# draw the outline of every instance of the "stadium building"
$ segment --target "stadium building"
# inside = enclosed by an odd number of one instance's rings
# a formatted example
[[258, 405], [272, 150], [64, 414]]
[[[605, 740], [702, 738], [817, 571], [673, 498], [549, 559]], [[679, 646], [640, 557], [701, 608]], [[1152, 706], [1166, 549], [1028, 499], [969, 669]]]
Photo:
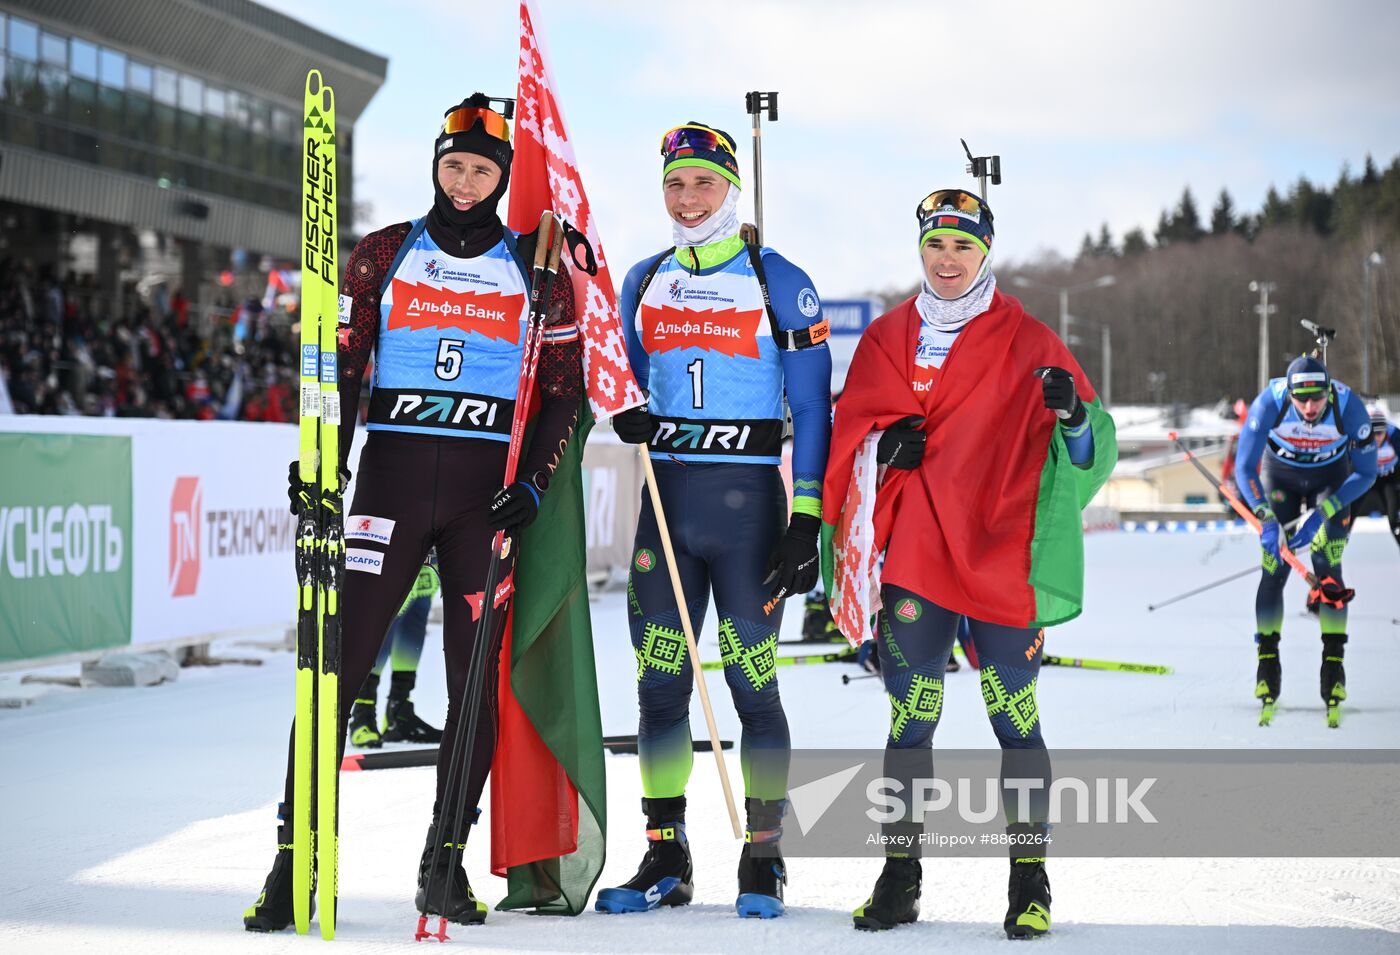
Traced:
[[298, 258], [302, 99], [307, 69], [318, 67], [336, 92], [342, 263], [352, 244], [354, 124], [386, 77], [387, 60], [249, 0], [0, 0], [0, 258], [10, 256], [87, 277], [99, 291], [115, 295], [158, 272], [197, 305], [211, 301], [216, 275], [245, 274], [270, 259], [294, 264]]

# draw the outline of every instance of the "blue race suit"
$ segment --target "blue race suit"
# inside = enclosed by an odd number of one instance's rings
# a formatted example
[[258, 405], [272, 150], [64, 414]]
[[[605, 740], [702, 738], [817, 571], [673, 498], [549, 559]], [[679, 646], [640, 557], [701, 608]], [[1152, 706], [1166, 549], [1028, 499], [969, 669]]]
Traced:
[[[1333, 381], [1327, 406], [1314, 424], [1304, 421], [1289, 400], [1285, 378], [1277, 378], [1254, 399], [1241, 432], [1236, 463], [1236, 480], [1243, 498], [1252, 510], [1266, 505], [1283, 527], [1298, 517], [1305, 503], [1328, 516], [1310, 546], [1313, 571], [1320, 582], [1330, 578], [1343, 587], [1341, 560], [1350, 529], [1350, 505], [1372, 484], [1376, 471], [1376, 448], [1372, 440], [1370, 418], [1360, 398], [1347, 385]], [[1290, 569], [1276, 554], [1265, 549], [1262, 558], [1262, 573], [1256, 597], [1257, 634], [1276, 637], [1281, 631], [1283, 616], [1282, 594]], [[1346, 634], [1347, 607], [1323, 603], [1319, 615], [1323, 636]]]
[[[657, 424], [649, 445], [692, 623], [699, 629], [713, 591], [726, 678], [743, 727], [741, 758], [747, 795], [763, 800], [785, 799], [790, 740], [773, 664], [783, 605], [770, 599], [772, 588], [763, 584], [764, 566], [783, 535], [786, 503], [780, 472], [784, 393], [793, 413], [794, 511], [817, 515], [830, 433], [830, 353], [824, 342], [797, 350], [779, 349], [747, 247], [734, 237], [710, 247], [722, 260], [703, 268], [693, 249], [667, 254], [641, 295], [639, 286], [655, 259], [644, 260], [629, 270], [622, 292], [629, 360], [641, 386], [650, 391], [649, 409]], [[688, 715], [693, 673], [650, 499], [644, 494], [629, 582], [629, 624], [638, 662], [639, 746], [644, 795], [652, 799], [683, 795], [693, 759]], [[773, 312], [782, 331], [804, 331], [820, 323], [820, 302], [807, 274], [767, 248], [760, 250]]]

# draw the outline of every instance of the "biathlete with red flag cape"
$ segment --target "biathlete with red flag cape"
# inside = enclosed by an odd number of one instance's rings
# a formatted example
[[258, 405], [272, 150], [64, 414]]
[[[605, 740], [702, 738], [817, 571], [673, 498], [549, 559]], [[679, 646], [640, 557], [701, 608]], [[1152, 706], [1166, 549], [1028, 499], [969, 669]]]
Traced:
[[[820, 301], [807, 274], [772, 250], [744, 243], [737, 215], [740, 181], [734, 141], [726, 132], [690, 122], [663, 135], [663, 195], [672, 223], [673, 247], [632, 267], [621, 293], [628, 352], [637, 381], [650, 389], [648, 406], [616, 415], [613, 428], [624, 441], [648, 444], [690, 617], [700, 627], [711, 592], [714, 596], [724, 672], [743, 730], [741, 752], [749, 829], [739, 863], [736, 908], [741, 917], [781, 916], [786, 875], [780, 848], [790, 754], [789, 728], [778, 691], [775, 655], [783, 598], [811, 590], [818, 573], [820, 490], [830, 431], [830, 358]], [[685, 833], [685, 792], [692, 764], [689, 706], [694, 675], [650, 497], [643, 496], [629, 581], [629, 624], [637, 661], [640, 763], [649, 847], [636, 875], [621, 886], [601, 890], [595, 907], [607, 913], [637, 912], [690, 902], [693, 890], [691, 855]], [[781, 474], [784, 394], [793, 415], [793, 501], [790, 521]]]
[[[347, 544], [340, 713], [347, 713], [430, 549], [436, 547], [444, 597], [444, 647], [449, 703], [437, 772], [437, 800], [418, 877], [418, 910], [466, 923], [484, 921], [488, 908], [475, 897], [460, 864], [449, 871], [449, 852], [439, 852], [437, 869], [429, 871], [434, 841], [464, 843], [492, 763], [496, 737], [496, 653], [492, 651], [465, 779], [464, 817], [444, 818], [461, 782], [446, 778], [453, 739], [468, 717], [459, 709], [484, 599], [503, 603], [512, 583], [511, 566], [501, 569], [502, 586], [494, 596], [482, 594], [496, 530], [521, 528], [533, 521], [575, 426], [582, 398], [582, 366], [570, 279], [561, 267], [548, 304], [534, 395], [517, 395], [531, 291], [529, 269], [536, 237], [507, 230], [496, 212], [508, 184], [512, 158], [509, 124], [481, 93], [448, 110], [431, 156], [434, 203], [423, 218], [390, 226], [363, 238], [350, 256], [340, 301], [339, 387], [346, 412], [339, 427], [342, 471], [353, 438], [361, 379], [372, 352], [375, 358], [366, 440], [345, 532]], [[278, 931], [293, 921], [290, 823], [284, 817], [275, 863], [257, 902], [244, 913], [248, 930]], [[502, 489], [514, 406], [518, 400], [539, 401], [532, 438], [522, 456], [518, 481]], [[292, 805], [292, 772], [288, 769], [284, 806]], [[291, 495], [299, 494], [293, 465]]]
[[[857, 347], [836, 412], [824, 491], [824, 538], [831, 547], [833, 612], [854, 644], [864, 639], [872, 587], [879, 587], [878, 648], [882, 678], [892, 704], [884, 773], [897, 779], [932, 778], [931, 741], [942, 707], [944, 670], [961, 618], [967, 618], [979, 658], [981, 687], [988, 715], [1003, 751], [1002, 780], [1012, 862], [1006, 932], [1011, 938], [1037, 936], [1048, 929], [1050, 896], [1044, 865], [1050, 764], [1041, 733], [1035, 694], [1045, 626], [1069, 620], [1080, 612], [1083, 578], [1082, 509], [1106, 479], [1117, 458], [1114, 426], [1076, 361], [1056, 335], [998, 289], [989, 263], [994, 232], [991, 212], [981, 198], [959, 189], [932, 192], [917, 208], [923, 290], [872, 322]], [[885, 929], [917, 919], [921, 882], [920, 823], [907, 816], [884, 827], [887, 861], [870, 898], [853, 913], [857, 929]], [[1029, 806], [1018, 806], [1012, 778], [1044, 782]]]

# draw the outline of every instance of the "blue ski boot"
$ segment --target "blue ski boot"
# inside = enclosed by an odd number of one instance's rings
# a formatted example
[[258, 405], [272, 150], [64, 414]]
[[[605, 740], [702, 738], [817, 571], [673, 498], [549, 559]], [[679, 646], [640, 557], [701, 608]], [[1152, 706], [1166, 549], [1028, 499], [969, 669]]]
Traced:
[[676, 906], [688, 904], [693, 898], [693, 865], [685, 833], [685, 796], [657, 799], [643, 798], [642, 803], [647, 819], [648, 849], [635, 876], [620, 887], [601, 889], [595, 904], [595, 911], [613, 914], [643, 912], [662, 906]]

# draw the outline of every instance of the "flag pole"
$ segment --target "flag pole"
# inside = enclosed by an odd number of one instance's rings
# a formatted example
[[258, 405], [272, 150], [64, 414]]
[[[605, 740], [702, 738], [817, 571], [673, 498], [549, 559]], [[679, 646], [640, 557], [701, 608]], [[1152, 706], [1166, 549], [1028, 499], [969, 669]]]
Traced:
[[743, 835], [714, 716], [700, 662], [695, 634], [676, 563], [648, 446], [642, 443], [639, 447], [646, 483], [652, 504], [681, 621], [705, 719], [734, 836], [737, 840]]

